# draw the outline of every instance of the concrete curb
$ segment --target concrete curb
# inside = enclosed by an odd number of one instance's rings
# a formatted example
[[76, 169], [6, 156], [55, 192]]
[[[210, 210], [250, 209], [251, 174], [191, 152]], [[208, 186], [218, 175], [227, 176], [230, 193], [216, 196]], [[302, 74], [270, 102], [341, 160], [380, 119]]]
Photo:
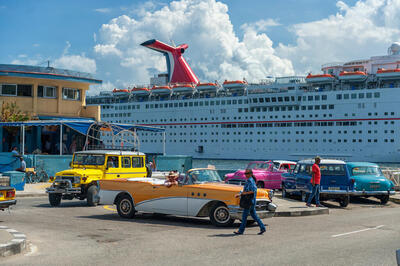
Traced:
[[11, 229], [5, 226], [0, 226], [0, 230], [5, 230], [12, 235], [13, 235], [13, 239], [10, 241], [4, 244], [0, 244], [0, 257], [4, 257], [13, 255], [18, 254], [24, 251], [26, 247], [26, 236], [23, 234], [13, 229]]
[[[275, 217], [294, 217], [305, 216], [316, 215], [329, 214], [329, 209], [327, 208], [319, 208], [317, 209], [311, 210], [293, 211], [289, 211], [275, 212], [274, 218]], [[279, 209], [279, 206], [278, 207]]]
[[17, 191], [16, 196], [16, 198], [31, 197], [46, 197], [49, 195], [46, 193], [20, 193], [19, 195]]
[[397, 203], [395, 204], [400, 204], [400, 198], [397, 198], [391, 197], [388, 199], [392, 202]]

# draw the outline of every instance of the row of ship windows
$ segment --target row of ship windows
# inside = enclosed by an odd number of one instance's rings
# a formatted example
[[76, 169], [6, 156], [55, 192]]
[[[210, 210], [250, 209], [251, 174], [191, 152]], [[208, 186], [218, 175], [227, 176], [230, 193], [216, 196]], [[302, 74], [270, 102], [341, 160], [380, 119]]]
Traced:
[[330, 105], [310, 105], [304, 106], [306, 105], [300, 106], [287, 106], [263, 107], [258, 107], [242, 108], [238, 108], [238, 113], [245, 112], [265, 112], [267, 111], [271, 112], [276, 111], [291, 111], [296, 110], [294, 111], [303, 110], [325, 110], [329, 109], [330, 110], [334, 109], [334, 105], [332, 104]]
[[[363, 130], [352, 130], [354, 131], [340, 130], [336, 131], [336, 133], [330, 130], [331, 131], [324, 131], [320, 132], [325, 135], [326, 134], [363, 134]], [[198, 136], [208, 135], [208, 132], [191, 132], [189, 133], [183, 132], [178, 133], [169, 133], [168, 136], [195, 136], [200, 135]], [[271, 135], [275, 134], [276, 135], [280, 134], [285, 135], [285, 134], [289, 135], [295, 132], [290, 131], [284, 131], [280, 132], [276, 131], [274, 132], [272, 131], [268, 132], [262, 131], [254, 132], [254, 135], [267, 135], [268, 133]], [[314, 134], [317, 135], [321, 133], [318, 131], [296, 131], [295, 134], [298, 135], [302, 135], [306, 134], [310, 135]], [[233, 135], [253, 135], [253, 132], [249, 131], [243, 132], [232, 132]], [[160, 133], [136, 133], [140, 136], [160, 136]], [[226, 135], [230, 135], [230, 132], [223, 132], [219, 134], [218, 132], [211, 132], [211, 136]], [[365, 133], [372, 134], [378, 134], [378, 130], [369, 130]], [[393, 134], [396, 132], [393, 130], [384, 130], [384, 134]], [[132, 134], [122, 133], [122, 137], [132, 137]], [[111, 137], [111, 133], [104, 133], [103, 131], [102, 136]]]
[[[167, 103], [150, 104], [146, 104], [145, 109], [162, 108], [189, 107], [206, 106], [221, 105], [244, 104], [248, 104], [248, 99], [240, 99], [238, 100], [204, 100], [200, 101]], [[249, 99], [253, 103], [259, 103], [292, 102], [296, 101], [296, 96], [280, 96], [278, 97], [271, 97], [255, 98]], [[380, 92], [370, 93], [361, 93], [341, 94], [337, 94], [336, 97], [337, 100], [346, 99], [353, 99], [376, 98], [380, 98]], [[135, 109], [140, 109], [140, 105], [102, 105], [102, 109], [128, 110]], [[312, 101], [327, 100], [327, 95], [311, 95], [307, 96], [297, 96], [297, 101]]]
[[360, 98], [358, 99], [370, 98], [374, 97], [375, 98], [380, 98], [380, 92], [375, 92], [373, 95], [370, 91], [370, 93], [361, 93], [341, 94], [337, 94], [336, 97], [337, 100], [346, 99], [355, 99]]
[[[361, 139], [319, 139], [289, 139], [270, 139], [268, 140], [262, 139], [213, 139], [209, 140], [205, 139], [189, 139], [191, 140], [181, 139], [177, 140], [175, 139], [166, 140], [166, 142], [174, 143], [180, 142], [181, 143], [220, 143], [218, 142], [225, 143], [251, 143], [255, 142], [259, 143], [263, 143], [267, 142], [272, 143], [279, 143], [277, 142], [285, 143], [289, 143], [293, 142], [298, 143], [306, 143], [304, 142], [313, 143], [317, 143], [321, 142], [326, 143], [331, 143], [336, 141], [338, 143], [361, 143], [364, 141]], [[162, 143], [164, 140], [143, 140], [142, 143]], [[379, 143], [378, 139], [370, 139], [366, 140], [368, 143]], [[394, 143], [396, 139], [384, 139], [383, 142], [388, 143]], [[109, 139], [107, 142], [111, 142]]]

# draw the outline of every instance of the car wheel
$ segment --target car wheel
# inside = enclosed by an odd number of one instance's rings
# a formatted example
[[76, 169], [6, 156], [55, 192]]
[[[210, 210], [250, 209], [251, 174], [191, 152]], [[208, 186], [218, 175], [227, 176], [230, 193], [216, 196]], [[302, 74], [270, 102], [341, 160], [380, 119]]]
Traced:
[[49, 201], [50, 205], [55, 207], [60, 205], [61, 201], [62, 195], [61, 193], [49, 193]]
[[350, 199], [350, 197], [348, 196], [344, 196], [346, 197], [341, 198], [339, 204], [340, 202], [340, 206], [343, 207], [347, 207], [349, 203]]
[[93, 185], [89, 187], [87, 191], [87, 205], [90, 206], [97, 206], [98, 204], [98, 190], [96, 186], [94, 185]]
[[381, 202], [382, 205], [388, 204], [387, 203], [389, 200], [389, 195], [384, 195], [379, 198]]
[[230, 226], [234, 223], [234, 219], [230, 216], [229, 210], [224, 204], [220, 203], [216, 205], [211, 209], [209, 216], [211, 223], [218, 227], [225, 227]]
[[306, 202], [307, 200], [307, 193], [303, 191], [301, 193], [301, 200], [302, 202]]
[[284, 183], [282, 183], [282, 198], [287, 198], [289, 195], [286, 190]]
[[264, 182], [259, 181], [258, 183], [257, 181], [257, 188], [264, 188]]
[[131, 198], [127, 195], [124, 195], [120, 197], [117, 203], [117, 209], [119, 216], [123, 217], [124, 218], [133, 218], [135, 215], [135, 210], [133, 202]]

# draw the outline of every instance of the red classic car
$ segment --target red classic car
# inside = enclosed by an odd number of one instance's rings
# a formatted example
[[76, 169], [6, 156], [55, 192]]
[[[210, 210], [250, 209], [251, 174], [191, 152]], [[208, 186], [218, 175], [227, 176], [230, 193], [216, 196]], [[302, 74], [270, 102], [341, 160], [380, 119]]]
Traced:
[[[276, 189], [281, 189], [282, 179], [282, 174], [285, 173], [296, 165], [296, 163], [291, 161], [280, 161], [255, 161], [251, 162], [247, 165], [246, 169], [252, 169], [257, 181], [257, 186], [261, 188]], [[239, 170], [234, 173], [230, 173], [225, 175], [225, 182], [231, 184], [244, 185], [246, 178], [244, 174], [244, 170]]]

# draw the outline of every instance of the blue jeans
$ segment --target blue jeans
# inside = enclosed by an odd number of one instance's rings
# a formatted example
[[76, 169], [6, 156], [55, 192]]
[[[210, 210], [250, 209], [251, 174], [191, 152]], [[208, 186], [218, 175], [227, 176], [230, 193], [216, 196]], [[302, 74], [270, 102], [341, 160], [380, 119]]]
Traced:
[[250, 213], [251, 217], [256, 221], [259, 226], [261, 231], [265, 231], [265, 227], [263, 223], [256, 214], [255, 206], [253, 203], [252, 207], [249, 208], [251, 209], [244, 209], [243, 212], [241, 224], [239, 228], [239, 232], [242, 233], [246, 230], [245, 229], [247, 221], [248, 214]]
[[311, 202], [315, 195], [315, 201], [318, 206], [320, 203], [319, 199], [320, 189], [320, 184], [314, 184], [316, 185], [312, 186], [312, 190], [307, 202], [307, 204], [311, 204]]

